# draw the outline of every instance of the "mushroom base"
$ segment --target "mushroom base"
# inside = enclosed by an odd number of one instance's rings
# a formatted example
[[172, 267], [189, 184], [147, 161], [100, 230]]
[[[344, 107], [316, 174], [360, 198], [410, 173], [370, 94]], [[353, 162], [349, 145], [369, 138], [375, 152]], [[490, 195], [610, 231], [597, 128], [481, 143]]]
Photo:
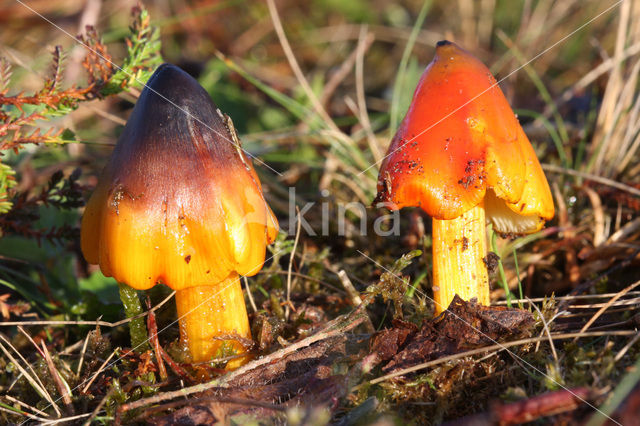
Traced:
[[[210, 286], [197, 286], [184, 289], [176, 292], [176, 304], [180, 327], [180, 338], [182, 343], [188, 347], [193, 362], [215, 361], [215, 358], [227, 358], [246, 353], [252, 342], [245, 302], [238, 274], [233, 272], [228, 278], [217, 284]], [[235, 369], [248, 361], [251, 357], [247, 355], [227, 361], [226, 370]]]
[[477, 299], [478, 303], [488, 305], [490, 301], [487, 267], [485, 263], [486, 248], [485, 212], [483, 202], [453, 220], [443, 220], [433, 219], [433, 288], [436, 314], [440, 313], [446, 309], [457, 293], [464, 300]]

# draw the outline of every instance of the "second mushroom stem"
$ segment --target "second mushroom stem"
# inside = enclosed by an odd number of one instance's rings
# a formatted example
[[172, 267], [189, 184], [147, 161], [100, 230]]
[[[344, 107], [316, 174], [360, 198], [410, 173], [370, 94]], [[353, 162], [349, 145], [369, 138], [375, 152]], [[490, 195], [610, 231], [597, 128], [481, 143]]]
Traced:
[[[132, 348], [136, 353], [142, 353], [146, 351], [150, 348], [148, 342], [148, 336], [144, 317], [132, 319], [129, 324], [130, 336]], [[137, 291], [125, 284], [119, 283], [119, 294], [125, 310], [125, 314], [127, 318], [132, 318], [143, 313], [143, 310]]]
[[436, 315], [446, 310], [456, 293], [464, 300], [476, 298], [479, 304], [488, 305], [490, 301], [487, 267], [484, 260], [486, 254], [485, 205], [481, 203], [457, 218], [449, 220], [443, 220], [433, 219], [433, 286]]
[[[196, 286], [176, 291], [176, 304], [180, 327], [180, 340], [188, 346], [193, 362], [202, 362], [209, 361], [213, 358], [221, 358], [241, 354], [246, 352], [242, 339], [250, 341], [251, 336], [244, 298], [238, 274], [233, 272], [228, 278], [219, 283], [209, 286]], [[249, 358], [245, 356], [230, 361], [226, 364], [227, 369], [233, 369], [245, 363]]]

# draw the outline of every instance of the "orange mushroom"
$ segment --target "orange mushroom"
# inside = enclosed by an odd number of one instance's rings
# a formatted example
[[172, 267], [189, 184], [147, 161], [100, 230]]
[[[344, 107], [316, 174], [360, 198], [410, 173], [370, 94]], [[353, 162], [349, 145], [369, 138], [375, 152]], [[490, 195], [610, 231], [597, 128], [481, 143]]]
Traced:
[[437, 313], [446, 309], [456, 293], [465, 300], [473, 298], [486, 305], [490, 303], [486, 254], [485, 222], [491, 222], [496, 231], [503, 234], [525, 234], [537, 231], [555, 214], [549, 186], [532, 147], [490, 71], [477, 59], [453, 43], [442, 41], [437, 43], [436, 55], [423, 74], [414, 94], [410, 107], [389, 148], [379, 174], [377, 202], [386, 202], [393, 210], [408, 206], [419, 206], [433, 219], [433, 289]]
[[[175, 66], [164, 64], [158, 68], [141, 94], [94, 192], [87, 205], [82, 222], [81, 242], [83, 254], [89, 263], [99, 264], [103, 273], [135, 289], [147, 289], [161, 282], [175, 290], [181, 341], [188, 345], [193, 362], [206, 361], [221, 355], [246, 353], [245, 342], [251, 335], [239, 275], [252, 276], [261, 269], [265, 258], [265, 248], [276, 236], [278, 224], [263, 196], [259, 179], [241, 147], [229, 118], [221, 113], [197, 81]], [[227, 364], [232, 369], [247, 360], [246, 356]]]

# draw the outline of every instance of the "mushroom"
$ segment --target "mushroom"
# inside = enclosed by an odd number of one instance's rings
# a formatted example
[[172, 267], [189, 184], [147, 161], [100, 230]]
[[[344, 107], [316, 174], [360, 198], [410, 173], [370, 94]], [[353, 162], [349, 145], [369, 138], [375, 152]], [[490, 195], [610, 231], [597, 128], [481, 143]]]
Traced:
[[[90, 199], [82, 219], [81, 248], [87, 262], [99, 265], [103, 274], [138, 290], [148, 289], [161, 282], [175, 290], [181, 342], [187, 345], [193, 362], [208, 361], [215, 357], [246, 353], [251, 336], [239, 275], [250, 276], [261, 270], [265, 257], [265, 247], [273, 241], [278, 231], [277, 221], [265, 201], [259, 179], [242, 149], [230, 119], [220, 111], [197, 81], [176, 66], [164, 64], [155, 71], [142, 92]], [[228, 369], [239, 366], [249, 358], [245, 355], [227, 364]]]
[[490, 301], [488, 279], [485, 222], [490, 222], [498, 233], [510, 235], [526, 234], [538, 231], [555, 213], [550, 189], [532, 146], [491, 73], [480, 61], [452, 42], [440, 40], [437, 44], [435, 58], [426, 68], [416, 89], [409, 109], [392, 141], [379, 173], [377, 202], [384, 202], [391, 210], [413, 205], [421, 208], [432, 217], [433, 251], [433, 286], [436, 314], [446, 309], [456, 293], [465, 300], [476, 298], [479, 303], [487, 305]]

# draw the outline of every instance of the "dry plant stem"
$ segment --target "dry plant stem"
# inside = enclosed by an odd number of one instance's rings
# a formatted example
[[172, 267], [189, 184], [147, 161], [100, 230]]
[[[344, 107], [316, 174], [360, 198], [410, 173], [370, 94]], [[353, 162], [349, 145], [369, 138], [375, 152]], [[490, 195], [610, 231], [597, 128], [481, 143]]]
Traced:
[[[227, 347], [237, 354], [247, 352], [242, 343], [238, 341], [217, 339], [216, 337], [234, 335], [244, 339], [251, 339], [251, 335], [245, 303], [238, 274], [233, 272], [228, 278], [217, 284], [209, 286], [196, 286], [176, 291], [176, 304], [180, 327], [180, 340], [189, 347], [193, 362], [203, 362], [208, 361], [215, 357], [230, 355], [217, 353], [227, 341]], [[227, 363], [227, 369], [235, 369], [248, 361], [248, 357], [243, 357]]]
[[117, 415], [124, 412], [175, 398], [182, 398], [217, 387], [226, 387], [229, 382], [251, 370], [259, 368], [317, 342], [341, 335], [353, 329], [362, 323], [367, 317], [365, 311], [366, 305], [371, 302], [365, 299], [365, 302], [350, 313], [339, 317], [331, 321], [321, 330], [311, 336], [292, 344], [287, 347], [266, 356], [256, 359], [234, 371], [228, 373], [218, 379], [205, 383], [199, 384], [174, 391], [162, 393], [152, 397], [139, 400], [129, 403], [121, 405], [118, 409]]
[[[397, 377], [425, 369], [436, 365], [455, 360], [492, 351], [498, 352], [516, 346], [520, 346], [548, 340], [549, 336], [529, 338], [487, 346], [447, 356], [399, 370], [394, 372], [377, 378], [366, 383], [369, 384], [375, 384]], [[577, 332], [558, 334], [552, 334], [551, 338], [555, 340], [562, 340], [574, 338], [582, 338], [606, 336], [628, 336], [638, 334], [635, 330], [616, 330], [612, 331]], [[363, 386], [362, 384], [353, 388], [352, 392]]]
[[490, 301], [487, 266], [484, 261], [486, 250], [485, 214], [483, 202], [457, 218], [450, 220], [443, 220], [433, 219], [433, 286], [436, 315], [446, 310], [456, 293], [464, 300], [470, 300], [475, 297], [481, 305], [488, 305]]

